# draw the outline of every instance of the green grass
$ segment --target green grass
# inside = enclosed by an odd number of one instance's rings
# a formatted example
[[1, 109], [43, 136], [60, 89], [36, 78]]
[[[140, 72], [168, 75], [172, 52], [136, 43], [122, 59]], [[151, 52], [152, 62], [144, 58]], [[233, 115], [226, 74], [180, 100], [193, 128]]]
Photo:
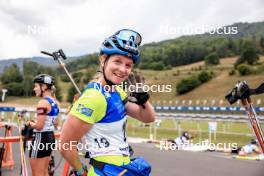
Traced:
[[33, 106], [37, 104], [37, 102], [41, 99], [37, 97], [22, 97], [8, 96], [5, 102], [6, 103], [2, 103], [3, 105], [8, 104], [14, 104], [23, 106], [24, 105], [31, 105]]
[[[209, 139], [208, 125], [208, 121], [200, 121], [180, 120], [166, 119], [162, 121], [160, 126], [154, 128], [154, 123], [152, 123], [147, 126], [145, 124], [138, 121], [132, 118], [128, 118], [127, 132], [128, 136], [146, 138], [150, 139], [150, 134], [152, 134], [153, 138], [160, 140], [161, 139], [174, 139], [178, 136], [184, 131], [189, 131], [194, 137], [193, 142], [195, 143], [200, 142], [206, 139]], [[238, 143], [239, 146], [247, 144], [253, 136], [253, 132], [249, 123], [237, 122], [226, 122], [220, 121], [217, 125], [217, 130], [216, 141], [212, 136], [212, 142], [217, 143]], [[12, 112], [5, 112], [3, 121], [17, 122], [17, 114]], [[35, 119], [34, 113], [30, 113], [30, 116], [26, 119]], [[264, 124], [262, 124], [262, 128], [264, 128]]]
[[[149, 138], [151, 133], [157, 140], [164, 139], [174, 139], [178, 136], [184, 131], [189, 131], [194, 137], [193, 142], [200, 142], [206, 139], [209, 139], [208, 125], [208, 121], [189, 121], [185, 120], [177, 121], [170, 119], [163, 120], [160, 126], [156, 128], [156, 137], [155, 135], [155, 131], [153, 122], [150, 126], [145, 126], [144, 124], [137, 121], [129, 117], [128, 124], [128, 136], [136, 137]], [[250, 138], [254, 138], [252, 129], [249, 123], [237, 122], [221, 122], [223, 121], [217, 123], [217, 128], [216, 139], [215, 141], [212, 134], [212, 142], [217, 143], [221, 142], [222, 143], [238, 143], [238, 145], [244, 145], [250, 142]], [[262, 129], [264, 126], [264, 124], [262, 124]]]

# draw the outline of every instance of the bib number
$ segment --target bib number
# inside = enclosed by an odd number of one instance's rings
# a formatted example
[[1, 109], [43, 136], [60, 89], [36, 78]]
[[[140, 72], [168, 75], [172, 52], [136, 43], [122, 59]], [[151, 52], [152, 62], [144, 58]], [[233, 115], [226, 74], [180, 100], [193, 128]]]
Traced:
[[106, 148], [110, 146], [110, 144], [106, 138], [102, 137], [103, 138], [95, 138], [94, 140], [97, 144], [99, 148], [103, 148], [102, 147]]
[[123, 125], [123, 129], [122, 127], [123, 132], [124, 142], [128, 141], [127, 140], [126, 135], [126, 125], [127, 121], [125, 121]]

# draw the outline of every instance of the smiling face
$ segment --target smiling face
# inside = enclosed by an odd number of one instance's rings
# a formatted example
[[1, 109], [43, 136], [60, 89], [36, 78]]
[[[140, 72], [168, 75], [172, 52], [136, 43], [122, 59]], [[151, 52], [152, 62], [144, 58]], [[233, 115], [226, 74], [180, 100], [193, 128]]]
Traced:
[[[108, 80], [115, 84], [119, 84], [128, 78], [128, 76], [131, 72], [133, 66], [133, 62], [131, 58], [125, 56], [119, 55], [111, 55], [107, 62], [105, 64], [105, 74]], [[102, 60], [101, 64], [103, 65], [104, 63]]]

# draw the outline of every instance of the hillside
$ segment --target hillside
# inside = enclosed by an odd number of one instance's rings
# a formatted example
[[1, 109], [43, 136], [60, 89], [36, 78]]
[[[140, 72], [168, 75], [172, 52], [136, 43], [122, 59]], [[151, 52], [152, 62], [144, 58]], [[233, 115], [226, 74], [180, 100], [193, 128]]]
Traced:
[[[22, 71], [23, 66], [23, 62], [29, 61], [33, 61], [41, 65], [54, 68], [58, 67], [58, 65], [56, 64], [54, 64], [54, 60], [50, 57], [34, 57], [30, 58], [20, 58], [14, 59], [0, 60], [0, 75], [3, 72], [4, 68], [9, 66], [13, 64], [19, 65], [18, 66]], [[79, 58], [80, 57], [69, 57], [68, 59], [63, 62], [67, 63], [73, 61]]]
[[[237, 57], [222, 58], [220, 65], [212, 67], [206, 68], [214, 71], [216, 75], [212, 80], [204, 84], [190, 92], [186, 94], [180, 96], [176, 94], [176, 84], [182, 79], [190, 75], [199, 72], [197, 68], [204, 68], [204, 63], [203, 61], [183, 66], [174, 67], [174, 68], [170, 70], [160, 71], [144, 70], [140, 70], [144, 75], [146, 79], [146, 83], [149, 85], [171, 85], [173, 91], [164, 93], [151, 93], [151, 101], [155, 104], [161, 104], [169, 105], [170, 100], [174, 105], [176, 100], [191, 100], [195, 103], [199, 99], [201, 103], [204, 100], [216, 100], [217, 103], [221, 100], [224, 100], [224, 97], [229, 90], [233, 87], [238, 80], [245, 80], [253, 87], [258, 85], [264, 81], [263, 74], [253, 75], [242, 77], [237, 75], [229, 76], [229, 72], [233, 67], [233, 63], [236, 61]], [[37, 99], [33, 98], [9, 97], [6, 103], [17, 104], [23, 103], [24, 104], [34, 104]], [[67, 96], [67, 91], [71, 84], [59, 81], [59, 85], [63, 95], [65, 101]], [[261, 105], [264, 105], [264, 100], [262, 95], [257, 96], [253, 100], [262, 99]], [[264, 56], [261, 55], [260, 62], [264, 63]], [[68, 103], [62, 103], [62, 107], [67, 107]], [[227, 101], [223, 101], [223, 105], [227, 105]], [[208, 101], [206, 105], [211, 104]], [[164, 104], [163, 101], [167, 101]]]
[[[250, 86], [255, 87], [264, 81], [263, 77], [263, 73], [258, 75], [243, 76], [234, 75], [229, 77], [229, 71], [232, 70], [234, 62], [236, 61], [237, 57], [231, 57], [229, 58], [225, 58], [221, 59], [221, 63], [220, 65], [208, 68], [209, 70], [213, 70], [216, 74], [215, 78], [208, 82], [202, 85], [190, 92], [183, 95], [176, 95], [176, 85], [180, 80], [189, 75], [195, 73], [198, 68], [205, 66], [203, 61], [188, 65], [183, 66], [175, 67], [171, 70], [167, 71], [142, 71], [147, 78], [149, 84], [171, 84], [173, 90], [169, 93], [164, 93], [156, 94], [158, 93], [153, 93], [151, 98], [158, 104], [163, 104], [163, 101], [166, 100], [168, 105], [168, 101], [173, 101], [173, 105], [176, 100], [191, 100], [194, 102], [197, 100], [203, 101], [204, 100], [216, 100], [217, 103], [221, 100], [224, 100], [224, 97], [229, 90], [236, 84], [238, 80], [246, 80]], [[264, 55], [260, 59], [261, 62], [264, 62]], [[262, 94], [255, 99], [261, 99]], [[228, 105], [225, 100], [223, 105]], [[262, 100], [262, 105], [264, 105], [264, 100]], [[176, 74], [180, 71], [180, 75]]]

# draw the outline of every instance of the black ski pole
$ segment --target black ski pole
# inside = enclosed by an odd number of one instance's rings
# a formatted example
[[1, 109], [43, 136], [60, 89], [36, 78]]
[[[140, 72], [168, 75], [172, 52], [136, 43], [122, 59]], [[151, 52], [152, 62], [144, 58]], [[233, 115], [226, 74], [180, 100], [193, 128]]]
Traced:
[[232, 104], [236, 102], [237, 100], [241, 100], [241, 102], [248, 116], [254, 132], [259, 144], [261, 148], [263, 153], [264, 153], [264, 137], [262, 129], [256, 113], [250, 96], [264, 93], [264, 83], [263, 83], [255, 89], [253, 89], [249, 88], [248, 84], [244, 80], [243, 82], [239, 81], [233, 89], [227, 94], [225, 98], [227, 99], [230, 104]]

